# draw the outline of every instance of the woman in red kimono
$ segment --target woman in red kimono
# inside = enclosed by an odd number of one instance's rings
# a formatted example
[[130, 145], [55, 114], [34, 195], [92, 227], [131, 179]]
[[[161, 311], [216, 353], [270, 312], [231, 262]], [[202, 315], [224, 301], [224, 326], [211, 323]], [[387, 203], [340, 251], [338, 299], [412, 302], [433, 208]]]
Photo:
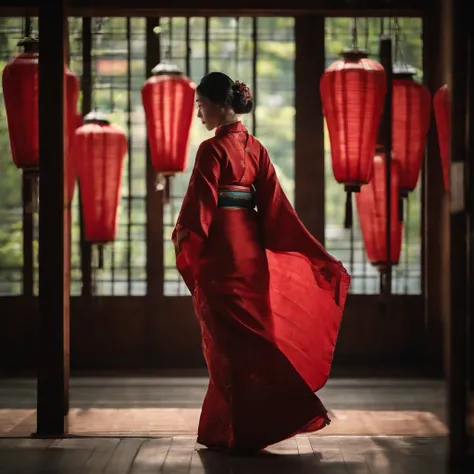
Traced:
[[267, 150], [240, 122], [239, 115], [252, 112], [253, 104], [249, 87], [238, 81], [234, 82], [224, 74], [215, 72], [205, 76], [197, 88], [197, 116], [208, 130], [216, 129], [215, 136], [203, 142], [198, 150], [193, 171], [172, 238], [175, 245], [178, 268], [193, 296], [194, 308], [201, 327], [203, 350], [210, 378], [198, 429], [198, 442], [210, 448], [240, 452], [259, 451], [269, 445], [299, 433], [319, 430], [329, 423], [327, 410], [315, 393], [327, 382], [350, 279], [342, 264], [327, 253], [323, 247], [304, 227], [281, 188]]

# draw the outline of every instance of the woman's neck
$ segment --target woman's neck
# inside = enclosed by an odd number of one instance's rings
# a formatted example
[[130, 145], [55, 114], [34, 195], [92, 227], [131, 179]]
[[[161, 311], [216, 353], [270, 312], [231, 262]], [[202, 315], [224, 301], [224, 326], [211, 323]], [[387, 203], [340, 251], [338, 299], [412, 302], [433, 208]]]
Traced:
[[239, 121], [241, 119], [236, 115], [233, 115], [225, 117], [219, 125], [220, 126], [224, 126], [228, 125], [233, 124]]

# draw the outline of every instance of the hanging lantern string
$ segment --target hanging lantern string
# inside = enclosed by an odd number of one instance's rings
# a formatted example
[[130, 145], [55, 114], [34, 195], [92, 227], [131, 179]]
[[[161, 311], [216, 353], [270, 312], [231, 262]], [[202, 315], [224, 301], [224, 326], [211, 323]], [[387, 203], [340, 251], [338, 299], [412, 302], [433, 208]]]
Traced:
[[96, 22], [95, 28], [95, 32], [94, 33], [99, 35], [103, 33], [103, 31], [102, 31], [105, 24], [106, 23], [108, 22], [109, 18], [107, 17], [99, 17]]
[[358, 48], [358, 41], [357, 22], [357, 17], [354, 17], [353, 21], [352, 32], [352, 48], [353, 50], [357, 50]]
[[369, 26], [369, 19], [370, 18], [366, 17], [365, 22], [366, 22], [365, 25], [366, 26], [365, 31], [365, 50], [368, 51], [369, 51], [369, 37], [370, 33]]
[[167, 59], [170, 63], [172, 60], [172, 26], [173, 28], [172, 22], [172, 18], [170, 17], [168, 21], [168, 48], [166, 52], [165, 59]]
[[401, 28], [398, 17], [394, 19], [394, 24], [393, 28], [395, 48], [394, 49], [394, 64], [404, 64], [403, 57], [403, 53], [400, 45], [401, 41]]
[[168, 18], [165, 28], [165, 23], [163, 21], [163, 26], [159, 25], [153, 28], [153, 32], [158, 36], [164, 34], [167, 27], [166, 33], [168, 34], [168, 46], [165, 51], [163, 59], [161, 62], [164, 63], [168, 61], [171, 62], [172, 58], [172, 18]]
[[24, 20], [24, 31], [25, 37], [29, 38], [32, 37], [32, 33], [33, 29], [31, 17], [27, 16]]

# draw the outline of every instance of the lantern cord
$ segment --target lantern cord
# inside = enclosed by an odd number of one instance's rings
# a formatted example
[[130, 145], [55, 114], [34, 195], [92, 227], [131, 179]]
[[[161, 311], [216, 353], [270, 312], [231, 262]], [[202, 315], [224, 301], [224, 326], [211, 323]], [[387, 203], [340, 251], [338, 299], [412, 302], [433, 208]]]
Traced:
[[235, 55], [236, 73], [236, 77], [240, 77], [239, 67], [240, 63], [239, 58], [240, 45], [239, 47], [240, 32], [240, 28], [239, 16], [234, 19], [236, 20], [235, 37]]
[[172, 26], [173, 28], [172, 22], [172, 18], [170, 17], [167, 24], [168, 28], [168, 47], [165, 53], [165, 57], [164, 59], [170, 62], [172, 61]]
[[369, 18], [367, 17], [366, 16], [365, 23], [366, 21], [365, 26], [366, 26], [365, 31], [365, 50], [368, 51], [369, 49], [369, 37], [370, 33], [369, 26]]
[[99, 17], [96, 22], [95, 34], [102, 34], [102, 30], [104, 25], [108, 20], [108, 17]]
[[401, 34], [401, 29], [398, 18], [394, 18], [394, 25], [393, 27], [395, 43], [394, 54], [394, 64], [402, 63], [403, 62], [402, 53], [400, 46], [400, 42], [401, 42], [400, 38]]
[[34, 213], [38, 213], [39, 211], [39, 177], [35, 175], [32, 179], [31, 186], [32, 191], [31, 204], [32, 212]]
[[164, 204], [168, 204], [170, 202], [171, 196], [171, 176], [166, 176], [165, 179], [165, 185], [163, 198], [163, 202]]
[[357, 17], [354, 17], [353, 21], [352, 32], [352, 48], [353, 50], [357, 50], [358, 48], [358, 43], [357, 24]]
[[385, 316], [387, 313], [389, 295], [390, 295], [389, 273], [390, 269], [390, 264], [386, 267], [380, 268], [380, 290], [379, 307], [379, 311], [381, 315]]
[[98, 248], [98, 268], [102, 270], [104, 267], [104, 250], [103, 245], [99, 245]]
[[33, 29], [32, 24], [31, 17], [27, 16], [24, 20], [24, 33], [26, 38], [31, 38]]
[[344, 228], [347, 229], [351, 229], [352, 227], [353, 222], [352, 215], [353, 214], [352, 207], [352, 192], [350, 191], [346, 191], [346, 196], [345, 213]]

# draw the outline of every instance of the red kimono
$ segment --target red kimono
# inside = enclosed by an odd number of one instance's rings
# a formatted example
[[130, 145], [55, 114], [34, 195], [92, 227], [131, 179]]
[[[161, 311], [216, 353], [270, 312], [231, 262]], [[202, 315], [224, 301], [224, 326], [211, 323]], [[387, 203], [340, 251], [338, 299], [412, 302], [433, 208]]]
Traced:
[[[198, 442], [212, 448], [235, 450], [258, 450], [299, 433], [319, 430], [329, 423], [326, 409], [314, 393], [323, 387], [329, 376], [336, 341], [351, 278], [340, 262], [328, 254], [320, 243], [306, 230], [281, 188], [267, 151], [257, 139], [250, 134], [240, 121], [217, 129], [215, 136], [203, 142], [199, 148], [190, 182], [172, 238], [177, 252], [177, 266], [193, 296], [194, 308], [201, 327], [203, 350], [210, 377], [209, 386], [203, 405], [198, 432]], [[241, 206], [241, 201], [220, 206], [221, 199], [237, 194], [241, 196], [251, 194], [257, 209]]]

